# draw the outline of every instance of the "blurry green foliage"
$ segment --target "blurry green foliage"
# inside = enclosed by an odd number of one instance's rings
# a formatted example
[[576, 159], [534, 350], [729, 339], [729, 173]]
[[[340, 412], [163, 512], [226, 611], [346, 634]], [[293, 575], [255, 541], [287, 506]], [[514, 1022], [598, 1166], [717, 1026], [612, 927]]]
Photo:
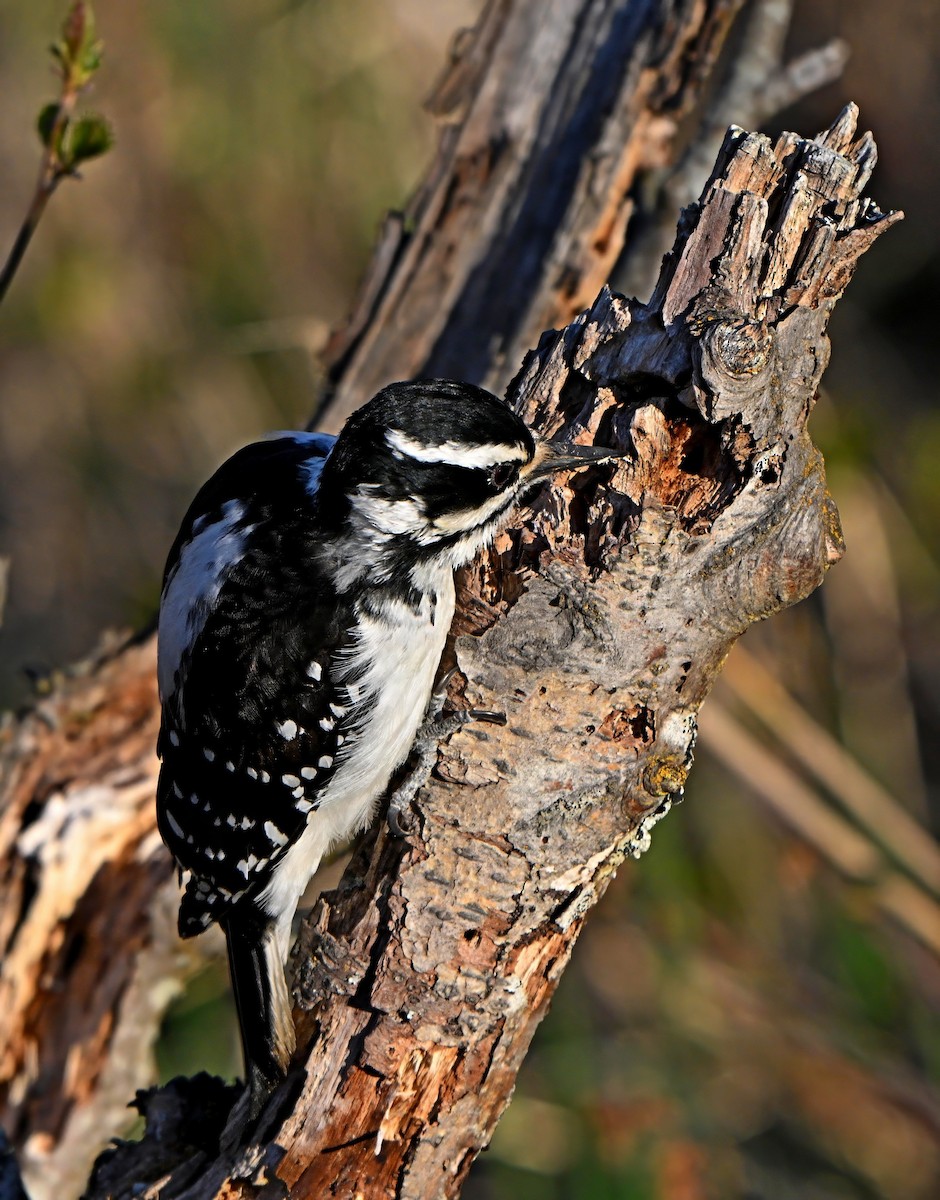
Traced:
[[[266, 429], [301, 425], [308, 417], [319, 376], [314, 352], [347, 310], [383, 210], [404, 203], [434, 145], [434, 128], [420, 108], [453, 30], [474, 17], [475, 0], [446, 0], [430, 9], [415, 0], [377, 7], [368, 0], [332, 0], [288, 6], [277, 0], [163, 0], [156, 6], [97, 0], [97, 30], [107, 36], [108, 54], [84, 100], [120, 125], [120, 148], [99, 163], [85, 185], [50, 205], [3, 310], [0, 344], [0, 543], [14, 561], [0, 664], [0, 703], [23, 696], [22, 661], [63, 662], [82, 654], [104, 626], [136, 619], [147, 592], [154, 606], [165, 553], [193, 490], [228, 452]], [[48, 33], [62, 22], [63, 0], [39, 0], [0, 9], [0, 69], [6, 102], [0, 128], [0, 245], [11, 243], [35, 186], [34, 109]], [[84, 123], [69, 131], [84, 154], [103, 146], [104, 129]], [[92, 441], [96, 458], [77, 446]]]
[[227, 971], [223, 962], [219, 961], [209, 966], [192, 981], [183, 997], [171, 1006], [165, 1019], [163, 1035], [157, 1049], [157, 1078], [162, 1084], [179, 1075], [192, 1074], [196, 1063], [199, 1069], [227, 1078], [234, 1078], [241, 1070], [237, 1025]]
[[50, 47], [60, 80], [60, 91], [57, 100], [42, 106], [35, 125], [43, 148], [39, 176], [19, 227], [4, 258], [0, 260], [0, 304], [4, 300], [43, 215], [49, 200], [62, 180], [79, 178], [79, 169], [85, 162], [103, 155], [112, 148], [114, 139], [110, 125], [101, 117], [85, 114], [75, 115], [77, 104], [101, 65], [103, 45], [96, 39], [91, 5], [82, 0], [73, 0], [62, 27], [62, 38]]

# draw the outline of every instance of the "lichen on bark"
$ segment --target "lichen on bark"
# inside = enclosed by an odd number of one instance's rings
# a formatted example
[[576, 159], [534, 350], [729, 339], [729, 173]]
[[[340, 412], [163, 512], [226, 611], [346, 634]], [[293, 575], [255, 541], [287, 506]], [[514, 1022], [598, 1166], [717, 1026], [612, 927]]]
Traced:
[[[808, 594], [842, 550], [837, 514], [806, 424], [828, 356], [827, 320], [860, 255], [891, 222], [863, 194], [875, 157], [870, 136], [857, 137], [851, 108], [817, 140], [729, 132], [701, 199], [685, 211], [653, 295], [645, 305], [602, 290], [590, 310], [542, 338], [507, 392], [512, 403], [542, 433], [619, 445], [632, 456], [622, 468], [558, 483], [538, 497], [531, 513], [462, 579], [453, 648], [460, 699], [508, 713], [507, 726], [469, 726], [441, 746], [435, 778], [416, 800], [416, 827], [405, 843], [374, 830], [337, 892], [324, 896], [305, 926], [296, 954], [301, 1055], [290, 1083], [252, 1144], [218, 1149], [230, 1094], [200, 1079], [140, 1096], [148, 1135], [101, 1158], [87, 1196], [328, 1195], [453, 1197], [508, 1100], [518, 1068], [586, 917], [621, 860], [646, 848], [655, 823], [681, 795], [691, 762], [696, 714], [734, 641], [749, 624]], [[157, 995], [186, 974], [172, 932], [170, 867], [153, 829], [154, 646], [143, 639], [62, 680], [26, 719], [7, 725], [2, 746], [6, 803], [0, 816], [4, 895], [6, 1096], [28, 1164], [60, 1188], [92, 1128], [118, 1120], [159, 1018]], [[526, 155], [551, 166], [550, 144], [505, 145], [501, 164], [474, 155], [487, 136], [487, 54], [527, 51], [525, 32], [539, 6], [492, 3], [468, 51], [460, 111], [415, 210], [415, 234], [398, 242], [334, 357], [336, 414], [373, 391], [370, 380], [454, 353], [473, 308], [474, 253], [462, 222], [469, 211], [487, 212], [490, 235], [526, 185]], [[488, 383], [507, 378], [544, 319], [566, 321], [608, 274], [630, 217], [629, 183], [641, 168], [653, 127], [693, 99], [739, 5], [714, 2], [631, 42], [615, 102], [592, 127], [600, 152], [579, 173], [537, 289], [484, 366]], [[76, 892], [61, 893], [61, 838], [37, 849], [29, 829], [75, 809], [87, 787], [104, 788], [97, 810], [112, 843], [90, 836]], [[68, 1046], [51, 1034], [69, 987], [88, 989], [87, 1021]], [[539, 129], [550, 134], [591, 98], [584, 42], [578, 84]], [[112, 944], [103, 933], [102, 915], [120, 905], [130, 931]], [[614, 47], [614, 4], [595, 3]], [[32, 992], [10, 977], [9, 963], [23, 963]], [[562, 62], [569, 28], [563, 25], [552, 53]], [[68, 1083], [58, 1093], [42, 1087], [50, 1073]], [[394, 321], [399, 309], [410, 317], [405, 339]]]

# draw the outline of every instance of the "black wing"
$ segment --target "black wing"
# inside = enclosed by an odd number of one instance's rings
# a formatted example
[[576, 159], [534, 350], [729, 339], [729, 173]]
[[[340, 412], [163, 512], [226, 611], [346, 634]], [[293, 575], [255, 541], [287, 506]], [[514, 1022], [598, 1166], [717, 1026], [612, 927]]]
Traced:
[[349, 694], [335, 684], [330, 670], [336, 653], [348, 640], [351, 615], [317, 562], [314, 488], [322, 444], [290, 441], [249, 447], [224, 466], [194, 503], [168, 565], [161, 615], [161, 679], [163, 718], [158, 749], [163, 760], [158, 789], [159, 830], [182, 870], [189, 873], [180, 913], [181, 934], [196, 934], [246, 896], [264, 888], [274, 865], [301, 834], [332, 774], [350, 709]]

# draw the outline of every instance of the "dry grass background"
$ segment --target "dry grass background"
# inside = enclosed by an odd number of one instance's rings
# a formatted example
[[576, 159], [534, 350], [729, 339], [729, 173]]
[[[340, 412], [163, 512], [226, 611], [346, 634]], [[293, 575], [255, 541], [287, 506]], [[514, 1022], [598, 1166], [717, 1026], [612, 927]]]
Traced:
[[[940, 255], [937, 195], [940, 184], [940, 12], [933, 0], [801, 0], [793, 27], [794, 51], [841, 34], [854, 49], [844, 79], [773, 122], [807, 132], [827, 124], [846, 98], [857, 100], [882, 152], [871, 190], [883, 206], [904, 207], [908, 220], [868, 257], [833, 321], [833, 360], [815, 420], [850, 551], [814, 599], [749, 633], [704, 715], [697, 765], [684, 807], [661, 825], [647, 858], [623, 870], [589, 928], [523, 1072], [515, 1101], [465, 1191], [470, 1200], [697, 1200], [707, 1197], [930, 1200], [940, 1193], [940, 879], [935, 844], [923, 828], [937, 827], [940, 768], [940, 428], [935, 347]], [[118, 149], [57, 195], [0, 316], [0, 551], [12, 558], [9, 605], [0, 639], [0, 695], [8, 705], [24, 698], [23, 665], [54, 666], [82, 654], [106, 625], [138, 625], [153, 615], [163, 557], [193, 489], [230, 450], [266, 429], [301, 424], [311, 410], [324, 331], [345, 313], [383, 209], [403, 202], [428, 156], [435, 132], [420, 108], [454, 28], [473, 19], [476, 0], [166, 0], [146, 5], [99, 0], [96, 9], [108, 56], [90, 103], [114, 119]], [[0, 12], [0, 245], [11, 241], [29, 197], [38, 156], [33, 117], [54, 87], [43, 57], [63, 0], [7, 0]], [[224, 977], [207, 973], [169, 1020], [161, 1059], [166, 1073], [208, 1065], [235, 1069]]]

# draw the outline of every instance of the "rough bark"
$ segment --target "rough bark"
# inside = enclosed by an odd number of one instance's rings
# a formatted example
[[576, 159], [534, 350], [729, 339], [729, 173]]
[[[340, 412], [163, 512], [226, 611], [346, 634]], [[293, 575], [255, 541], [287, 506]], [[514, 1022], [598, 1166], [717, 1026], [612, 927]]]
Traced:
[[174, 931], [178, 889], [152, 813], [157, 767], [154, 750], [158, 717], [152, 641], [126, 646], [123, 639], [103, 644], [100, 655], [67, 677], [48, 681], [49, 694], [26, 716], [3, 727], [0, 756], [3, 802], [0, 812], [0, 947], [0, 1077], [3, 1081], [3, 1128], [16, 1146], [25, 1176], [34, 1176], [36, 1195], [74, 1196], [82, 1181], [74, 1175], [109, 1129], [125, 1126], [127, 1100], [153, 1072], [152, 1046], [162, 1013], [204, 952], [179, 941]]
[[443, 126], [436, 160], [405, 213], [390, 217], [352, 318], [333, 339], [327, 355], [332, 381], [320, 426], [335, 432], [353, 410], [391, 380], [418, 376], [459, 377], [503, 393], [523, 357], [545, 329], [565, 325], [590, 304], [618, 261], [635, 203], [631, 190], [639, 174], [669, 162], [679, 122], [697, 101], [743, 0], [541, 0], [491, 0], [476, 28], [456, 41], [452, 61], [428, 103]]
[[267, 1195], [424, 1198], [455, 1197], [477, 1152], [486, 1145], [587, 914], [626, 855], [642, 853], [653, 826], [680, 796], [692, 758], [697, 713], [731, 645], [748, 625], [807, 595], [842, 552], [839, 522], [806, 424], [828, 356], [827, 321], [861, 254], [893, 221], [862, 196], [876, 156], [869, 134], [857, 139], [851, 107], [817, 140], [763, 137], [731, 129], [701, 201], [683, 214], [677, 239], [648, 306], [602, 291], [591, 310], [559, 333], [546, 335], [511, 388], [511, 399], [532, 425], [549, 435], [591, 436], [632, 449], [635, 458], [612, 475], [550, 487], [526, 522], [464, 578], [455, 650], [462, 690], [471, 703], [507, 712], [506, 727], [466, 728], [441, 749], [436, 778], [419, 796], [415, 832], [403, 843], [379, 830], [355, 861], [340, 890], [322, 897], [300, 940], [297, 996], [310, 1043], [257, 1144], [220, 1155], [176, 1141], [190, 1104], [185, 1088], [141, 1100], [151, 1129], [141, 1146], [122, 1148], [102, 1158], [89, 1195], [191, 1197]]
[[[355, 312], [329, 350], [331, 388], [321, 424], [336, 429], [346, 412], [390, 379], [443, 369], [502, 388], [545, 326], [563, 324], [593, 298], [622, 249], [637, 177], [668, 160], [677, 120], [696, 105], [741, 0], [602, 0], [491, 0], [475, 30], [463, 34], [430, 102], [441, 123], [439, 152], [406, 214], [389, 217]], [[28, 713], [6, 718], [0, 733], [0, 1125], [9, 1132], [36, 1200], [75, 1193], [103, 1139], [126, 1123], [127, 1095], [153, 1078], [151, 1049], [167, 1004], [201, 960], [219, 948], [210, 938], [183, 945], [176, 940], [171, 868], [156, 837], [152, 807], [156, 713], [152, 640], [124, 650], [113, 639], [93, 660], [41, 682], [42, 700]], [[514, 288], [510, 324], [495, 336], [474, 324], [479, 280], [493, 278]], [[118, 953], [101, 934], [101, 914], [120, 914], [124, 940]], [[446, 349], [448, 366], [433, 355]]]
[[[401, 1187], [363, 1194], [441, 1195], [439, 1164], [453, 1189], [490, 1132], [585, 913], [611, 872], [684, 779], [692, 717], [727, 647], [747, 621], [805, 593], [820, 577], [820, 532], [821, 468], [802, 428], [825, 357], [825, 319], [857, 256], [883, 226], [850, 197], [862, 191], [836, 134], [825, 151], [788, 141], [786, 170], [754, 142], [725, 154], [728, 183], [680, 235], [678, 254], [648, 311], [603, 294], [587, 319], [540, 347], [514, 391], [522, 412], [545, 429], [591, 430], [637, 444], [637, 466], [614, 480], [616, 492], [553, 493], [530, 527], [465, 582], [460, 631], [485, 635], [459, 644], [459, 659], [472, 696], [495, 693], [510, 716], [511, 733], [468, 729], [446, 748], [417, 833], [407, 846], [381, 840], [359, 882], [319, 908], [311, 936], [326, 970], [300, 972], [306, 1005], [330, 993], [307, 1022], [321, 1031], [297, 1112], [269, 1147], [215, 1161], [224, 1094], [203, 1080], [198, 1123], [191, 1119], [194, 1091], [181, 1087], [144, 1102], [154, 1136], [104, 1165], [91, 1195], [156, 1178], [188, 1156], [168, 1195], [196, 1177], [190, 1195], [256, 1193], [263, 1173], [295, 1181], [297, 1195], [324, 1195], [324, 1183], [380, 1177]], [[551, 3], [492, 2], [436, 94], [444, 126], [439, 159], [398, 233], [382, 242], [368, 288], [346, 335], [334, 341], [332, 423], [388, 379], [441, 369], [498, 386], [546, 324], [564, 323], [594, 292], [621, 251], [636, 173], [665, 158], [677, 115], [695, 100], [738, 4]], [[36, 1197], [71, 1195], [89, 1147], [120, 1125], [132, 1088], [150, 1078], [149, 1053], [163, 1008], [201, 950], [175, 940], [175, 884], [153, 826], [155, 702], [152, 642], [106, 649], [1, 734], [0, 967], [0, 1121], [15, 1140]], [[489, 287], [499, 294], [530, 240], [540, 253], [501, 328], [475, 326]], [[654, 623], [680, 590], [693, 624], [671, 636]], [[819, 176], [839, 201], [825, 210], [807, 182]], [[769, 218], [777, 257], [764, 250], [759, 225]], [[515, 219], [551, 214], [548, 229]], [[682, 678], [679, 709], [663, 700]], [[229, 1170], [252, 1182], [222, 1184]]]

